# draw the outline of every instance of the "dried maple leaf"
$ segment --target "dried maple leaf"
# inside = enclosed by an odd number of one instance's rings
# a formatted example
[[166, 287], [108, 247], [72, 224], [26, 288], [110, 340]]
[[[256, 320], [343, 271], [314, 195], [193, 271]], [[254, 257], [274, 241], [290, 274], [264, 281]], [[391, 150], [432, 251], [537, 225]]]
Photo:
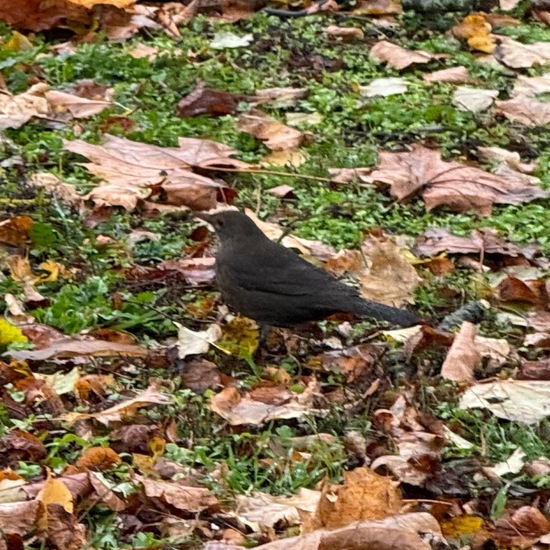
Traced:
[[65, 142], [65, 149], [85, 156], [93, 162], [83, 164], [88, 170], [107, 181], [91, 191], [86, 197], [101, 205], [119, 205], [129, 210], [135, 208], [139, 202], [149, 197], [158, 186], [166, 193], [168, 203], [200, 210], [206, 210], [215, 207], [219, 191], [226, 201], [235, 195], [230, 189], [208, 177], [193, 173], [192, 168], [213, 168], [246, 169], [251, 166], [230, 157], [238, 152], [230, 147], [214, 141], [189, 138], [179, 138], [179, 147], [163, 147], [142, 143], [107, 135], [103, 145], [95, 145], [79, 140]]
[[[444, 161], [438, 151], [414, 144], [411, 151], [399, 153], [381, 152], [378, 169], [374, 170], [368, 178], [370, 182], [380, 182], [389, 185], [391, 194], [401, 201], [407, 201], [417, 194], [421, 194], [426, 204], [427, 210], [431, 210], [444, 204], [454, 211], [462, 212], [472, 209], [485, 216], [491, 214], [492, 204], [519, 204], [541, 198], [550, 197], [550, 192], [529, 184], [512, 182], [473, 166], [464, 165], [455, 161]], [[363, 180], [367, 179], [364, 175]]]

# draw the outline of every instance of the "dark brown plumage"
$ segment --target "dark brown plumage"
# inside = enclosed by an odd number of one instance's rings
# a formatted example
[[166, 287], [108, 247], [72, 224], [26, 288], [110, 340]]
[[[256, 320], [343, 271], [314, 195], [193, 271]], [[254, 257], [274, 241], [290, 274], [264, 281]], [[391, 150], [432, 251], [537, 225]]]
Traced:
[[415, 313], [362, 298], [356, 289], [341, 282], [327, 272], [311, 264], [292, 251], [266, 237], [250, 218], [241, 212], [229, 210], [210, 215], [199, 216], [213, 226], [219, 238], [219, 247], [216, 257], [216, 280], [222, 295], [227, 304], [245, 316], [253, 319], [261, 324], [283, 327], [289, 327], [305, 322], [319, 320], [338, 312], [348, 312], [362, 318], [368, 317], [403, 326], [411, 326], [421, 321]]

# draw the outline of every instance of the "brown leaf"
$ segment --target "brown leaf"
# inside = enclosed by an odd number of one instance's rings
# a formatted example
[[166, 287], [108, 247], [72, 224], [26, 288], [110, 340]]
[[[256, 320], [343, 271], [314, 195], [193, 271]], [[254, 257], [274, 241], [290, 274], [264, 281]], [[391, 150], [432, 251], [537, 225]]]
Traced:
[[47, 536], [56, 549], [61, 550], [80, 550], [85, 547], [87, 542], [84, 525], [79, 523], [74, 515], [70, 513], [62, 506], [58, 504], [47, 504]]
[[189, 388], [197, 393], [203, 393], [209, 389], [215, 389], [219, 387], [221, 383], [221, 376], [216, 364], [204, 359], [198, 359], [190, 361], [185, 365], [181, 374], [183, 387]]
[[381, 476], [367, 468], [357, 468], [349, 472], [344, 472], [344, 483], [340, 485], [327, 483], [323, 488], [316, 515], [313, 521], [314, 529], [323, 528], [333, 529], [348, 525], [354, 521], [380, 519], [398, 513], [402, 506], [401, 496], [396, 483], [391, 478]]
[[468, 381], [473, 379], [473, 375], [474, 369], [481, 363], [481, 355], [475, 344], [476, 328], [474, 324], [468, 322], [464, 322], [456, 336], [452, 345], [448, 352], [441, 369], [441, 376], [446, 379], [456, 381]]
[[282, 386], [274, 387], [264, 393], [261, 401], [253, 399], [250, 394], [242, 396], [236, 388], [228, 387], [211, 399], [210, 409], [223, 418], [232, 426], [236, 426], [245, 424], [260, 425], [265, 422], [276, 419], [283, 419], [300, 418], [305, 415], [314, 413], [312, 399], [316, 385], [312, 384], [301, 394], [296, 395]]
[[64, 20], [68, 19], [81, 22], [90, 20], [89, 15], [86, 9], [82, 6], [67, 0], [53, 0], [50, 2], [44, 2], [41, 0], [29, 0], [22, 2], [19, 0], [3, 0], [0, 6], [0, 20], [4, 21], [16, 28], [34, 31], [46, 30], [54, 27]]
[[219, 510], [219, 502], [209, 489], [189, 486], [178, 482], [168, 481], [155, 481], [138, 475], [134, 477], [142, 484], [147, 497], [160, 499], [162, 502], [174, 507], [179, 511], [187, 515], [192, 515], [200, 513], [207, 510], [211, 513], [215, 512]]
[[349, 41], [360, 40], [364, 38], [364, 33], [360, 28], [356, 27], [341, 27], [334, 25], [330, 25], [323, 30], [328, 37], [341, 38], [345, 41]]
[[78, 140], [65, 143], [65, 149], [85, 156], [93, 162], [83, 164], [90, 172], [107, 181], [96, 188], [86, 197], [99, 204], [121, 205], [128, 210], [135, 208], [139, 201], [148, 197], [157, 186], [165, 191], [170, 201], [179, 206], [183, 205], [191, 208], [208, 209], [215, 207], [218, 190], [223, 193], [229, 191], [225, 186], [207, 177], [193, 173], [192, 168], [228, 168], [246, 169], [250, 165], [230, 158], [238, 152], [225, 145], [213, 141], [190, 138], [179, 138], [179, 147], [164, 147], [156, 146], [107, 135], [104, 145], [94, 145]]
[[[4, 130], [8, 128], [18, 128], [34, 117], [46, 117], [49, 111], [49, 106], [47, 100], [39, 94], [47, 88], [46, 84], [37, 84], [25, 92], [18, 95], [14, 96], [8, 92], [0, 91], [0, 130]], [[0, 10], [0, 20], [2, 19]]]
[[328, 351], [319, 356], [310, 359], [309, 363], [313, 368], [316, 363], [320, 362], [320, 366], [326, 371], [340, 373], [344, 375], [348, 383], [363, 384], [369, 380], [373, 381], [376, 377], [378, 362], [380, 358], [380, 348], [369, 344], [360, 344], [360, 345], [340, 350]]
[[137, 345], [121, 344], [115, 342], [96, 340], [73, 340], [65, 339], [50, 346], [39, 350], [32, 350], [10, 351], [9, 354], [13, 357], [20, 360], [45, 360], [54, 357], [59, 359], [82, 356], [86, 357], [99, 356], [133, 356], [142, 357], [147, 355], [147, 349]]
[[539, 297], [537, 295], [525, 282], [518, 278], [509, 276], [502, 280], [497, 287], [496, 291], [498, 299], [503, 302], [523, 302], [531, 304], [535, 304], [539, 301]]
[[463, 66], [451, 67], [453, 68], [444, 69], [424, 74], [423, 79], [428, 82], [446, 82], [456, 84], [471, 83], [471, 78], [467, 68]]
[[378, 16], [385, 15], [397, 15], [402, 13], [403, 9], [400, 0], [359, 0], [352, 12], [355, 15], [374, 15]]
[[256, 90], [255, 95], [248, 100], [252, 103], [259, 104], [267, 103], [274, 108], [286, 108], [295, 106], [298, 102], [298, 100], [305, 98], [308, 94], [307, 88], [296, 88], [286, 87], [284, 88], [272, 88]]
[[83, 470], [103, 471], [112, 469], [115, 465], [120, 463], [122, 459], [120, 457], [116, 452], [108, 447], [89, 447], [83, 451], [75, 463], [75, 468]]
[[67, 111], [75, 118], [85, 118], [93, 116], [112, 106], [110, 99], [90, 99], [65, 92], [54, 90], [44, 92], [44, 96], [55, 113]]
[[455, 211], [461, 212], [473, 209], [483, 215], [489, 215], [493, 204], [518, 204], [550, 196], [550, 192], [528, 184], [516, 184], [478, 168], [461, 164], [455, 161], [449, 162], [443, 161], [439, 152], [416, 144], [410, 152], [398, 153], [380, 152], [379, 168], [371, 173], [369, 180], [390, 185], [391, 194], [401, 201], [409, 200], [416, 194], [421, 193], [429, 210], [441, 205], [446, 205]]
[[368, 56], [378, 62], [385, 62], [389, 65], [397, 70], [401, 70], [412, 64], [427, 63], [435, 59], [440, 59], [448, 56], [441, 54], [435, 54], [422, 50], [408, 50], [390, 42], [386, 41], [378, 41], [371, 49]]
[[546, 102], [541, 102], [535, 99], [522, 95], [518, 95], [510, 100], [502, 101], [496, 101], [494, 111], [503, 115], [510, 120], [519, 122], [528, 126], [542, 126], [550, 123], [550, 103]]
[[40, 516], [43, 512], [42, 504], [35, 500], [33, 501], [28, 501], [8, 503], [0, 502], [0, 531], [3, 535], [17, 534], [21, 536], [27, 535], [35, 530]]
[[390, 516], [381, 520], [366, 520], [353, 523], [340, 529], [328, 530], [317, 530], [305, 535], [283, 539], [263, 545], [262, 550], [326, 550], [330, 549], [347, 550], [432, 550], [438, 544], [444, 544], [439, 524], [433, 516], [427, 513], [412, 513], [402, 515]]
[[40, 439], [31, 433], [19, 429], [15, 429], [0, 438], [0, 448], [3, 453], [7, 453], [5, 456], [11, 459], [36, 462], [42, 460], [46, 455], [46, 448]]
[[415, 268], [405, 259], [396, 243], [389, 239], [379, 238], [372, 236], [364, 241], [361, 246], [362, 254], [369, 264], [367, 272], [359, 276], [361, 293], [366, 297], [389, 305], [397, 306], [409, 301], [415, 289], [419, 286], [421, 279], [416, 272]]
[[199, 82], [193, 91], [190, 92], [187, 96], [180, 100], [177, 106], [177, 115], [183, 118], [201, 115], [222, 116], [236, 113], [238, 105], [239, 97], [224, 91], [220, 91], [212, 89], [206, 87], [204, 82]]
[[32, 188], [37, 188], [44, 189], [46, 193], [53, 196], [58, 199], [74, 205], [80, 205], [83, 201], [83, 197], [77, 193], [75, 186], [70, 184], [65, 183], [52, 173], [41, 172], [41, 173], [32, 174], [27, 180], [27, 185]]
[[512, 68], [528, 68], [537, 65], [546, 65], [550, 64], [550, 42], [537, 42], [529, 44], [523, 44], [509, 37], [503, 36], [498, 36], [498, 45], [494, 53], [495, 57], [502, 63]]
[[550, 380], [550, 358], [537, 361], [522, 361], [521, 367], [517, 377], [518, 379], [527, 380]]
[[239, 130], [246, 132], [263, 141], [268, 148], [275, 151], [298, 148], [304, 140], [304, 134], [297, 129], [291, 128], [268, 116], [260, 110], [254, 109], [249, 114], [241, 115], [238, 120], [238, 126]]
[[517, 246], [504, 240], [494, 228], [483, 228], [472, 231], [468, 237], [461, 237], [453, 234], [448, 230], [444, 228], [428, 228], [423, 236], [418, 237], [412, 251], [416, 255], [430, 257], [445, 252], [452, 254], [465, 254], [480, 255], [490, 254], [514, 257], [522, 257], [520, 256], [532, 257], [535, 250], [521, 249]]
[[161, 393], [155, 385], [151, 385], [133, 398], [120, 403], [102, 411], [95, 413], [79, 413], [75, 412], [64, 415], [63, 419], [69, 423], [73, 423], [79, 420], [94, 419], [107, 426], [114, 422], [119, 422], [134, 417], [137, 413], [138, 409], [145, 406], [157, 404], [168, 404], [170, 401], [170, 397], [164, 393]]
[[301, 488], [296, 495], [290, 497], [282, 496], [273, 496], [265, 493], [255, 492], [251, 496], [237, 495], [237, 511], [239, 516], [262, 527], [273, 527], [277, 524], [278, 529], [302, 524], [305, 516], [310, 517], [315, 513], [321, 496], [321, 492]]
[[13, 246], [21, 246], [30, 243], [30, 237], [29, 232], [34, 222], [32, 217], [24, 215], [12, 217], [0, 222], [0, 243], [4, 243]]
[[495, 524], [492, 538], [498, 546], [506, 547], [531, 548], [544, 535], [550, 533], [550, 522], [538, 509], [533, 506], [524, 506], [514, 511], [509, 511], [501, 518]]

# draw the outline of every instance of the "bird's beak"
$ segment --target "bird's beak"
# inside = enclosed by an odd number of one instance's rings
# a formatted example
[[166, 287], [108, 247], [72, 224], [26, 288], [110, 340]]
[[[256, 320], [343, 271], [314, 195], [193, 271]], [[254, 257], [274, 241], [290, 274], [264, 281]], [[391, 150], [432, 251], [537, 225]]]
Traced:
[[195, 217], [207, 223], [209, 227], [209, 229], [213, 231], [212, 216], [203, 212], [199, 212], [201, 213], [194, 213]]

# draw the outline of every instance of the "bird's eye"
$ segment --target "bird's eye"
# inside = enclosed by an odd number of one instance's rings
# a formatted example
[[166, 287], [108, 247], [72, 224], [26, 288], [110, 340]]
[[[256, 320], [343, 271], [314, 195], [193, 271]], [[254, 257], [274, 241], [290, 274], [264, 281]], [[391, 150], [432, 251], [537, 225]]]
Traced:
[[224, 225], [222, 220], [217, 220], [217, 222], [216, 223], [219, 228], [223, 227], [223, 225]]

